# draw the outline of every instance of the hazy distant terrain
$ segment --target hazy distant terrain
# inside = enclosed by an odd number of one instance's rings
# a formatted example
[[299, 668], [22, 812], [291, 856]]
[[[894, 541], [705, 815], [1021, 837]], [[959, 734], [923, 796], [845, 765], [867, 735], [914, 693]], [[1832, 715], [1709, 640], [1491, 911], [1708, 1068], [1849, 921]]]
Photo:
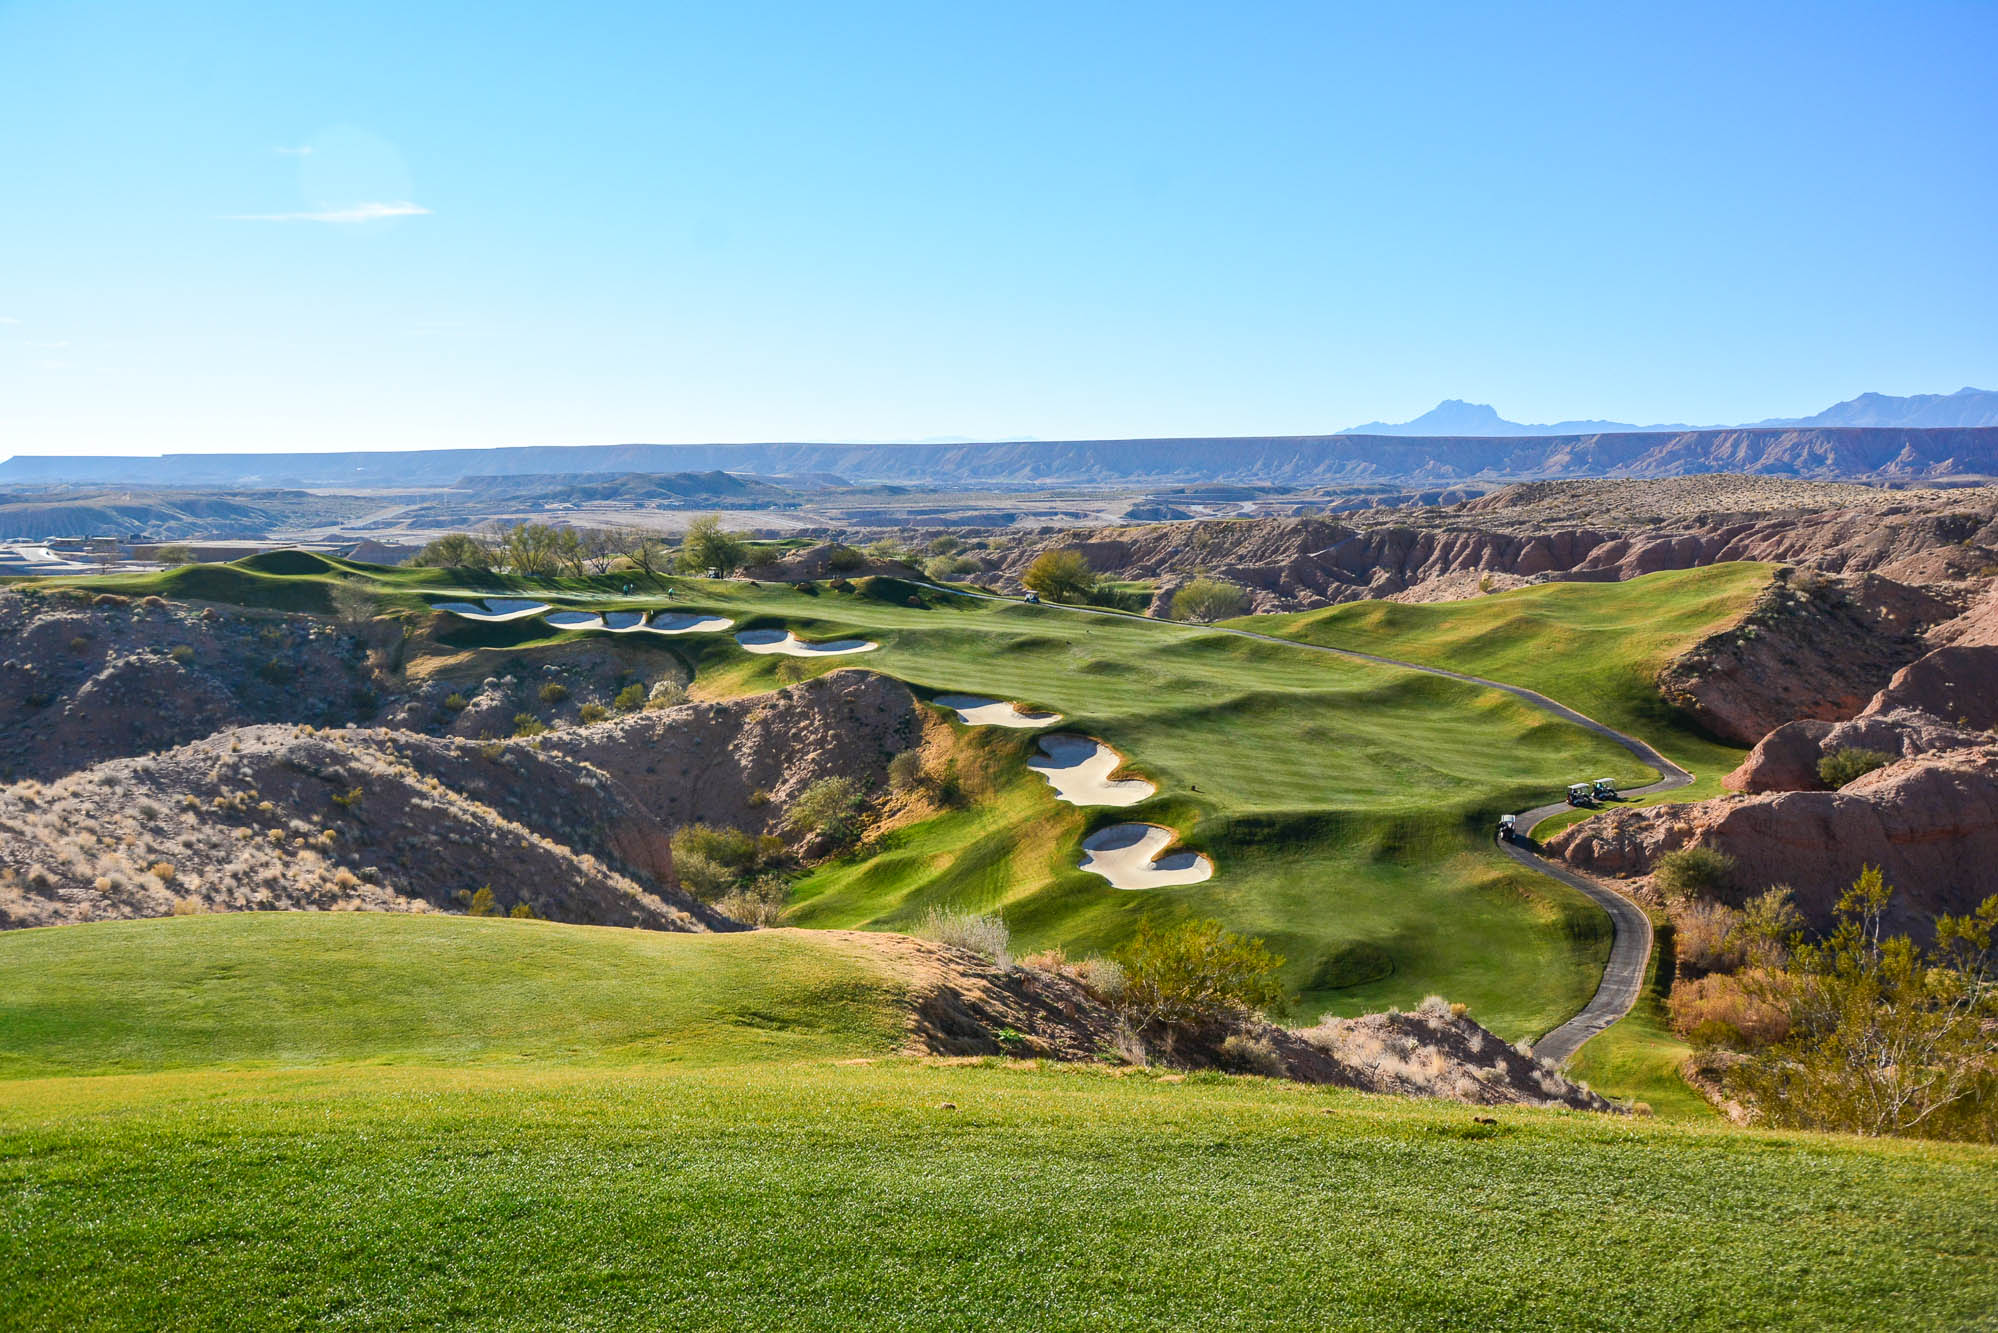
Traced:
[[[1998, 392], [1966, 387], [1951, 395], [1928, 394], [1899, 397], [1868, 392], [1807, 417], [1771, 418], [1744, 424], [1756, 427], [1796, 426], [1933, 428], [1998, 426]], [[1446, 436], [1467, 435], [1505, 437], [1696, 430], [1680, 423], [1640, 425], [1602, 420], [1569, 420], [1540, 426], [1507, 421], [1491, 406], [1450, 398], [1421, 416], [1404, 423], [1371, 422], [1342, 431], [1341, 435]]]

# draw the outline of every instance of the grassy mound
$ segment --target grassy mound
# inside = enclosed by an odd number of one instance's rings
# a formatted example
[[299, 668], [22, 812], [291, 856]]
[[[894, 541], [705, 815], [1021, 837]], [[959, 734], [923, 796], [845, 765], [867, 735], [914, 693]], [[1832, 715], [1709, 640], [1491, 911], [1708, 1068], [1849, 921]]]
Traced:
[[330, 574], [341, 567], [333, 561], [317, 553], [295, 549], [281, 549], [254, 554], [232, 562], [235, 567], [255, 573], [292, 577], [297, 576]]
[[795, 933], [697, 938], [465, 919], [261, 915], [73, 927], [0, 936], [0, 1038], [14, 1077], [0, 1077], [0, 1306], [10, 1327], [963, 1328], [1127, 1328], [1972, 1327], [1998, 1307], [1998, 1156], [1991, 1149], [1675, 1126], [1625, 1118], [1410, 1102], [1247, 1079], [882, 1059], [881, 980], [827, 941]]
[[903, 1037], [902, 986], [862, 951], [834, 937], [794, 931], [697, 935], [443, 916], [283, 913], [156, 919], [1, 933], [0, 1077], [165, 1070], [185, 1066], [253, 1067], [360, 1060], [451, 1065], [525, 1059], [539, 1062], [708, 1060], [893, 1050]]

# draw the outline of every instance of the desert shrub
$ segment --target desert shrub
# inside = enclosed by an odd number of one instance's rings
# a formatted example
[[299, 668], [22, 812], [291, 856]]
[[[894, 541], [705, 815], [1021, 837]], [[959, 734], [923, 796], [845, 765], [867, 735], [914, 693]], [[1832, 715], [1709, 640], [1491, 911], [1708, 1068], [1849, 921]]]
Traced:
[[715, 904], [718, 910], [736, 921], [761, 928], [778, 924], [790, 897], [791, 889], [789, 882], [780, 875], [768, 874], [757, 877], [752, 883], [725, 894]]
[[530, 904], [523, 900], [515, 903], [507, 913], [508, 917], [512, 919], [542, 919], [539, 914]]
[[1175, 593], [1170, 607], [1173, 619], [1200, 623], [1208, 623], [1241, 615], [1247, 611], [1249, 603], [1248, 594], [1238, 585], [1203, 576], [1192, 579]]
[[632, 683], [619, 691], [613, 701], [613, 706], [617, 711], [624, 712], [636, 711], [645, 705], [647, 697], [646, 689], [642, 684]]
[[691, 852], [675, 857], [674, 870], [682, 888], [698, 900], [705, 902], [714, 902], [732, 890], [738, 879], [736, 872], [703, 853]]
[[469, 706], [469, 701], [462, 693], [452, 692], [442, 702], [442, 706], [448, 711], [456, 713], [462, 711]]
[[579, 719], [586, 724], [594, 723], [604, 720], [610, 716], [610, 709], [600, 703], [592, 701], [583, 704], [579, 710]]
[[191, 661], [195, 655], [192, 646], [183, 644], [175, 646], [169, 653], [169, 657], [178, 664], [185, 665]]
[[895, 755], [888, 767], [888, 779], [891, 789], [898, 792], [906, 792], [923, 787], [925, 777], [922, 757], [918, 751], [908, 750]]
[[759, 788], [751, 792], [746, 799], [746, 803], [751, 809], [761, 808], [770, 804], [773, 798], [771, 793], [766, 789]]
[[858, 549], [842, 544], [833, 544], [826, 554], [826, 569], [836, 573], [850, 573], [863, 567], [867, 559]]
[[90, 644], [89, 637], [79, 634], [68, 641], [68, 648], [72, 653], [81, 654], [88, 651]]
[[364, 796], [364, 789], [359, 786], [355, 786], [343, 793], [333, 793], [330, 799], [333, 803], [345, 809], [351, 810], [361, 802]]
[[996, 915], [983, 915], [932, 907], [924, 917], [916, 933], [939, 943], [983, 956], [1003, 967], [1011, 966], [1010, 932], [1003, 919]]
[[671, 837], [671, 847], [676, 860], [692, 856], [702, 856], [734, 872], [746, 872], [758, 862], [758, 843], [752, 836], [739, 830], [692, 823], [677, 829]]
[[513, 735], [517, 737], [529, 737], [541, 734], [550, 730], [548, 725], [530, 713], [522, 712], [515, 715]]
[[1078, 551], [1057, 550], [1045, 552], [1034, 560], [1022, 576], [1023, 585], [1049, 601], [1084, 602], [1096, 583], [1096, 576], [1086, 557]]
[[1164, 926], [1145, 919], [1118, 957], [1127, 975], [1122, 1007], [1137, 1029], [1198, 1027], [1234, 1012], [1259, 1010], [1278, 1003], [1284, 995], [1276, 973], [1283, 962], [1260, 940], [1237, 935], [1213, 920], [1196, 920]]
[[1716, 973], [1675, 985], [1667, 998], [1673, 1029], [1695, 1045], [1728, 1047], [1737, 1049], [1758, 1048], [1783, 1039], [1789, 1032], [1789, 1015], [1784, 1008], [1770, 999], [1765, 989], [1732, 974]]
[[333, 882], [336, 887], [342, 890], [351, 890], [359, 884], [359, 878], [349, 869], [343, 867], [336, 870], [333, 876]]
[[1653, 872], [1653, 884], [1670, 898], [1685, 898], [1720, 892], [1730, 885], [1736, 865], [1734, 858], [1710, 848], [1696, 846], [1678, 849], [1661, 856]]
[[272, 656], [257, 668], [257, 674], [269, 683], [280, 685], [288, 684], [295, 678], [296, 672], [294, 667], [281, 657]]
[[336, 618], [344, 624], [351, 626], [363, 625], [374, 617], [379, 609], [379, 598], [362, 584], [344, 581], [335, 584], [330, 593], [330, 600]]
[[493, 917], [502, 915], [501, 909], [497, 905], [493, 891], [489, 885], [480, 888], [471, 894], [467, 906], [467, 914], [476, 917]]
[[496, 763], [500, 761], [505, 753], [504, 745], [495, 741], [489, 741], [480, 745], [479, 752], [484, 761]]
[[653, 683], [647, 695], [645, 707], [653, 710], [674, 707], [685, 703], [688, 697], [686, 687], [677, 681], [663, 679]]
[[1072, 964], [1069, 970], [1074, 979], [1097, 998], [1109, 1003], [1115, 1003], [1123, 997], [1127, 984], [1125, 969], [1113, 959], [1100, 957], [1089, 957]]
[[1224, 1068], [1234, 1072], [1277, 1078], [1287, 1077], [1288, 1069], [1283, 1058], [1274, 1045], [1265, 1038], [1236, 1033], [1228, 1036], [1220, 1047], [1220, 1062]]
[[1673, 916], [1678, 960], [1688, 969], [1700, 973], [1731, 970], [1739, 966], [1743, 959], [1741, 942], [1737, 934], [1742, 914], [1716, 902], [1694, 900]]
[[559, 704], [568, 698], [570, 692], [567, 686], [559, 682], [552, 681], [543, 684], [538, 691], [538, 696], [542, 702], [549, 704]]
[[1787, 1011], [1788, 1035], [1729, 1070], [1725, 1085], [1769, 1124], [1844, 1132], [1990, 1139], [1998, 1129], [1998, 1040], [1991, 1028], [1998, 1015], [1998, 952], [1998, 893], [1986, 898], [1972, 915], [1938, 914], [1931, 947], [1883, 930], [1892, 894], [1877, 867], [1867, 867], [1836, 906], [1835, 926], [1820, 942], [1794, 941], [1786, 969], [1742, 974], [1755, 996]]
[[863, 799], [857, 783], [848, 777], [832, 776], [813, 783], [795, 798], [785, 813], [784, 822], [795, 834], [824, 833], [837, 845], [845, 845], [857, 840], [860, 831], [859, 816]]
[[981, 567], [976, 560], [956, 555], [938, 555], [924, 562], [923, 571], [926, 577], [935, 582], [948, 582], [978, 572]]
[[175, 900], [171, 909], [171, 914], [176, 917], [200, 914], [204, 911], [204, 906], [200, 900], [192, 896], [184, 896]]
[[176, 868], [171, 862], [162, 861], [155, 862], [148, 867], [148, 872], [163, 884], [171, 883], [176, 877]]
[[1823, 755], [1818, 762], [1817, 771], [1820, 778], [1829, 788], [1837, 789], [1892, 761], [1893, 756], [1877, 750], [1855, 747], [1834, 749]]

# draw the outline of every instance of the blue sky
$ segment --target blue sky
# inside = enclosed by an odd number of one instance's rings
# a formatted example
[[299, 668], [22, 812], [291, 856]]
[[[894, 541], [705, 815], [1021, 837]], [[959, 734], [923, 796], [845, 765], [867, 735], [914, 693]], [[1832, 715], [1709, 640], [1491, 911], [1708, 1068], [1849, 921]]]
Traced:
[[1493, 402], [1510, 418], [1729, 421], [1809, 412], [1866, 389], [1903, 394], [1998, 382], [1998, 6], [735, 5], [0, 3], [0, 454], [659, 441], [1312, 433], [1418, 414], [1446, 395]]

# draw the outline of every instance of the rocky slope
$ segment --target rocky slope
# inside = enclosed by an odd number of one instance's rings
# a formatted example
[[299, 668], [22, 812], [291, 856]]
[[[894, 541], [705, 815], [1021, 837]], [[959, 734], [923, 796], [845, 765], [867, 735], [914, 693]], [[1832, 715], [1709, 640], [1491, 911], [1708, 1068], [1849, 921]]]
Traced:
[[1722, 900], [1733, 906], [1768, 887], [1788, 885], [1810, 924], [1821, 928], [1830, 921], [1832, 905], [1867, 865], [1879, 866], [1896, 893], [1894, 928], [1923, 933], [1937, 912], [1964, 912], [1998, 889], [1991, 870], [1998, 862], [1998, 747], [1990, 744], [1928, 753], [1894, 762], [1833, 791], [1784, 791], [1682, 804], [1605, 811], [1570, 828], [1548, 843], [1548, 852], [1589, 873], [1614, 876], [1646, 875], [1664, 854], [1684, 847], [1707, 847], [1734, 858], [1736, 866]]
[[[1531, 1105], [1602, 1111], [1614, 1109], [1606, 1100], [1525, 1052], [1511, 1046], [1450, 1006], [1433, 1000], [1414, 1013], [1392, 1012], [1346, 1020], [1330, 1018], [1309, 1029], [1287, 1029], [1246, 1014], [1156, 1047], [1148, 1058], [1185, 1068], [1217, 1068], [1397, 1095], [1444, 1097], [1480, 1105]], [[1009, 1055], [1084, 1061], [1119, 1052], [1135, 1057], [1146, 1043], [1127, 1034], [1112, 1005], [1062, 967], [1000, 966], [972, 953], [902, 936], [854, 934], [845, 936], [884, 955], [912, 976], [911, 1048], [919, 1053], [956, 1056]]]
[[667, 929], [706, 929], [730, 924], [677, 891], [668, 842], [674, 827], [699, 821], [768, 832], [798, 789], [833, 773], [878, 781], [889, 758], [921, 737], [915, 699], [898, 682], [847, 670], [762, 698], [645, 712], [537, 738], [482, 743], [396, 731], [275, 726], [235, 728], [158, 755], [108, 761], [46, 785], [31, 780], [0, 789], [0, 926], [20, 926], [198, 910], [460, 910], [480, 887], [490, 887], [500, 910], [519, 905], [553, 919]]
[[1099, 572], [1115, 578], [1159, 580], [1161, 596], [1198, 572], [1226, 578], [1250, 588], [1257, 611], [1285, 611], [1361, 599], [1435, 600], [1556, 578], [1623, 579], [1657, 571], [1744, 560], [1786, 563], [1834, 573], [1873, 573], [1908, 584], [1982, 578], [1998, 571], [1998, 488], [1913, 492], [1735, 477], [1660, 481], [1531, 483], [1455, 505], [1378, 509], [1336, 520], [1320, 517], [1177, 523], [1045, 533], [1004, 546], [986, 558], [990, 573], [1006, 587], [1045, 549], [1079, 549]]

